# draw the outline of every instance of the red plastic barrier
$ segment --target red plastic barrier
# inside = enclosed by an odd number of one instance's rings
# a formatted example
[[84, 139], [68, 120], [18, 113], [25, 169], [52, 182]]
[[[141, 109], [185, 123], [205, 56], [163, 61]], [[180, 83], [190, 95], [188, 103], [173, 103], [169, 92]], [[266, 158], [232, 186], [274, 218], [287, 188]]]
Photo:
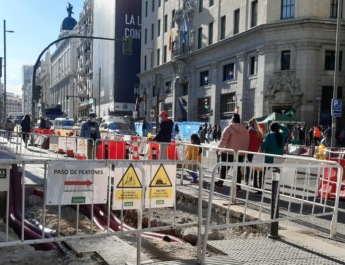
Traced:
[[[319, 191], [319, 196], [323, 198], [325, 198], [328, 193], [327, 198], [331, 198], [336, 196], [336, 191], [337, 185], [334, 183], [328, 183], [328, 181], [322, 181], [320, 182]], [[325, 168], [323, 174], [323, 178], [326, 180], [330, 179], [330, 181], [338, 182], [337, 181], [337, 175], [338, 171], [336, 168], [332, 168], [330, 174], [328, 168]], [[344, 174], [343, 176], [341, 189], [340, 194], [340, 198], [345, 198], [345, 181]], [[336, 159], [330, 158], [329, 161], [334, 161], [339, 163], [343, 168], [343, 169], [345, 173], [345, 160], [343, 159]]]
[[86, 156], [81, 156], [77, 154], [76, 157], [77, 160], [86, 160]]
[[126, 159], [126, 143], [124, 142], [108, 142], [108, 159]]
[[42, 144], [42, 149], [44, 149], [48, 150], [49, 148], [50, 141], [50, 137], [49, 136], [47, 137], [43, 137], [45, 138]]
[[302, 146], [301, 145], [300, 150], [299, 156], [311, 157], [311, 152], [312, 150], [310, 146]]
[[105, 159], [105, 142], [102, 142], [98, 144], [98, 148], [97, 159], [101, 160]]
[[150, 144], [149, 151], [149, 160], [152, 160], [153, 154], [153, 149], [157, 150], [156, 151], [156, 158], [160, 157], [159, 156], [159, 144]]
[[169, 146], [166, 151], [165, 154], [168, 158], [168, 159], [173, 160], [178, 160], [178, 152], [176, 146], [177, 145], [169, 145]]
[[331, 148], [331, 151], [335, 152], [339, 152], [344, 153], [344, 154], [334, 154], [330, 153], [330, 158], [340, 159], [344, 159], [345, 158], [345, 149], [337, 148]]

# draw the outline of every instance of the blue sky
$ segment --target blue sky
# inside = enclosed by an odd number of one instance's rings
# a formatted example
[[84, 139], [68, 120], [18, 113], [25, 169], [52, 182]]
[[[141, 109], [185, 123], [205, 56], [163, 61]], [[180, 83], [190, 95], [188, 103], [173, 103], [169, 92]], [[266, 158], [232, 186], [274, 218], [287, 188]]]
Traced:
[[[66, 7], [68, 5], [66, 0], [0, 0], [0, 57], [4, 57], [3, 20], [6, 20], [6, 29], [15, 31], [15, 33], [7, 33], [6, 37], [7, 49], [7, 91], [21, 94], [21, 84], [22, 86], [21, 73], [22, 65], [27, 64], [34, 64], [38, 56], [47, 45], [57, 39], [60, 32], [61, 23], [67, 15]], [[73, 17], [78, 21], [79, 15], [83, 8], [84, 0], [68, 0], [73, 6]], [[55, 48], [53, 48], [49, 51], [53, 52]], [[1, 83], [4, 81], [2, 76]]]

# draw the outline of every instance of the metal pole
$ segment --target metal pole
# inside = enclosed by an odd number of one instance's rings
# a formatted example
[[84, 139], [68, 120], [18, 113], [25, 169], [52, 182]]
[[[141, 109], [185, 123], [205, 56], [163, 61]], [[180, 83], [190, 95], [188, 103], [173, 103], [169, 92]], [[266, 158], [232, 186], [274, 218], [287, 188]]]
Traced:
[[4, 119], [6, 116], [6, 65], [7, 67], [6, 58], [6, 20], [4, 20]]
[[[100, 114], [100, 105], [101, 101], [100, 100], [101, 86], [101, 68], [99, 68], [99, 103], [98, 101], [99, 114], [98, 112], [99, 119], [101, 115]], [[95, 108], [95, 113], [96, 111], [96, 106]]]
[[[273, 168], [272, 186], [271, 201], [271, 209], [270, 218], [273, 219], [277, 219], [279, 218], [279, 176], [277, 180], [276, 178], [275, 180], [275, 175], [280, 176], [280, 169], [278, 168]], [[279, 238], [278, 230], [279, 228], [279, 222], [272, 222], [270, 225], [270, 233], [269, 237], [273, 239], [275, 239]]]
[[[342, 8], [343, 0], [338, 0], [338, 7], [337, 22], [336, 41], [335, 61], [334, 81], [333, 98], [333, 99], [337, 99], [338, 86], [338, 82], [339, 62], [340, 35], [341, 25]], [[331, 142], [331, 146], [334, 147], [336, 146], [335, 136], [336, 126], [336, 117], [332, 116], [332, 125], [331, 136], [332, 134]]]
[[[2, 110], [1, 112], [2, 107], [1, 104], [2, 94], [1, 79], [1, 75], [0, 77], [0, 123], [2, 121], [1, 116], [2, 118]], [[0, 66], [1, 68], [2, 66], [3, 65]]]

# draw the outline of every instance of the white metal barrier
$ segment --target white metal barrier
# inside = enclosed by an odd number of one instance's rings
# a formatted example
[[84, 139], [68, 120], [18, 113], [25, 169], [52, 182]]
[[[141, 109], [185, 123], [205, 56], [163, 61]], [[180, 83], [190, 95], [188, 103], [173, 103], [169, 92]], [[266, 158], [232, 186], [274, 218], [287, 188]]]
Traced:
[[[21, 225], [20, 229], [21, 233], [20, 240], [10, 241], [8, 237], [9, 219], [9, 193], [10, 189], [9, 180], [9, 174], [7, 176], [8, 183], [2, 186], [7, 193], [6, 214], [6, 229], [5, 242], [0, 242], [0, 247], [4, 247], [28, 244], [38, 244], [88, 238], [104, 237], [112, 235], [129, 234], [137, 234], [137, 264], [141, 264], [141, 236], [143, 233], [167, 230], [188, 227], [198, 227], [198, 234], [197, 250], [198, 264], [200, 264], [201, 252], [202, 204], [202, 195], [203, 169], [198, 161], [190, 161], [194, 164], [197, 165], [200, 179], [199, 186], [198, 211], [198, 221], [185, 224], [178, 224], [173, 217], [172, 225], [156, 227], [151, 227], [151, 211], [153, 207], [151, 200], [144, 203], [144, 198], [150, 198], [153, 191], [148, 186], [153, 180], [155, 175], [153, 171], [153, 167], [159, 168], [163, 161], [107, 160], [79, 161], [77, 160], [57, 160], [16, 160], [14, 163], [20, 165], [22, 170], [21, 183], [19, 182], [21, 186], [21, 212], [25, 214], [25, 177], [26, 173], [25, 166], [28, 164], [44, 165], [44, 184], [42, 230], [40, 238], [26, 240], [24, 236], [24, 230], [27, 224], [24, 218], [24, 214], [21, 215]], [[70, 236], [61, 236], [61, 204], [67, 205], [70, 203], [63, 203], [62, 197], [58, 200], [62, 202], [58, 206], [57, 237], [48, 237], [45, 232], [46, 224], [46, 216], [45, 212], [49, 205], [51, 198], [56, 199], [56, 195], [52, 196], [48, 191], [48, 179], [51, 186], [54, 179], [50, 174], [57, 168], [63, 165], [64, 168], [75, 170], [79, 168], [85, 170], [89, 169], [91, 164], [98, 165], [103, 168], [107, 168], [107, 177], [105, 183], [103, 177], [102, 188], [106, 190], [106, 199], [108, 215], [104, 232], [98, 233], [93, 233], [94, 217], [94, 205], [96, 199], [95, 190], [92, 191], [91, 199], [91, 216], [90, 218], [91, 228], [89, 233], [83, 234], [78, 234], [79, 214], [79, 209], [82, 205], [77, 202], [73, 205], [76, 205], [76, 235]], [[113, 231], [110, 227], [111, 204], [114, 210], [115, 198], [111, 198], [111, 192], [115, 197], [116, 192], [116, 182], [120, 183], [125, 176], [124, 166], [128, 167], [127, 171], [131, 166], [142, 174], [142, 184], [141, 191], [143, 195], [140, 202], [140, 206], [137, 211], [138, 215], [138, 225], [136, 229], [130, 230], [124, 229], [124, 203], [121, 203], [121, 219], [120, 231]], [[141, 226], [142, 210], [145, 208], [149, 210], [149, 215], [148, 228], [143, 229]], [[179, 164], [184, 164], [185, 160], [177, 160], [175, 161], [164, 161], [164, 166], [175, 166]], [[11, 160], [0, 160], [0, 175], [2, 168], [8, 167], [15, 161]], [[176, 216], [176, 196], [174, 196], [174, 217]], [[173, 185], [173, 194], [176, 195], [176, 185]], [[69, 175], [68, 180], [74, 180], [73, 176]], [[63, 185], [73, 185], [71, 184], [66, 184], [67, 175]], [[119, 169], [122, 174], [115, 174]], [[56, 174], [72, 174], [58, 172]], [[49, 168], [55, 165], [55, 169]], [[94, 173], [89, 173], [94, 177]], [[11, 192], [16, 192], [13, 188]], [[9, 173], [9, 167], [7, 172]]]
[[[205, 231], [205, 238], [203, 244], [203, 254], [202, 263], [205, 259], [205, 253], [207, 242], [207, 236], [212, 229], [218, 229], [252, 225], [258, 225], [266, 223], [274, 223], [280, 221], [301, 219], [311, 217], [332, 216], [330, 231], [330, 237], [336, 236], [340, 186], [343, 174], [343, 170], [341, 166], [334, 162], [328, 161], [323, 161], [323, 164], [310, 164], [316, 160], [304, 159], [304, 164], [286, 164], [281, 160], [290, 159], [285, 156], [279, 156], [268, 154], [260, 154], [264, 156], [272, 156], [276, 159], [281, 159], [279, 163], [270, 164], [264, 163], [253, 163], [246, 165], [250, 167], [250, 176], [255, 168], [262, 168], [264, 176], [261, 189], [255, 188], [250, 178], [248, 185], [236, 183], [246, 190], [246, 195], [242, 222], [236, 223], [229, 223], [214, 225], [210, 222], [214, 192], [214, 180], [219, 179], [216, 175], [217, 169], [221, 166], [229, 166], [235, 169], [236, 167], [241, 166], [241, 163], [219, 163], [214, 167], [211, 182], [211, 188], [210, 190]], [[265, 183], [269, 180], [278, 182], [278, 190], [277, 192], [287, 205], [287, 210], [284, 217], [275, 215], [279, 210], [279, 199], [274, 205], [274, 215], [271, 211], [271, 218], [264, 219], [263, 212], [264, 205], [263, 201], [264, 195], [261, 196], [258, 219], [254, 221], [247, 221], [246, 218], [247, 209], [250, 202], [249, 195], [252, 191], [258, 191], [264, 194], [272, 194], [272, 189]], [[323, 198], [318, 196], [320, 181], [337, 184], [336, 196], [333, 201], [328, 199], [328, 194]], [[337, 181], [331, 181], [323, 177], [324, 173], [330, 175], [331, 170], [337, 170]], [[317, 170], [316, 178], [311, 178], [311, 170]], [[297, 175], [300, 180], [300, 175], [304, 175], [303, 183], [298, 183]], [[298, 211], [291, 208], [297, 204], [300, 206]], [[229, 195], [229, 203], [232, 198], [233, 189], [232, 188]], [[302, 194], [297, 194], [299, 188], [302, 188]], [[230, 211], [231, 204], [228, 204], [228, 211]], [[304, 211], [303, 207], [310, 207]], [[301, 172], [298, 170], [304, 170], [305, 172]], [[254, 156], [258, 153], [252, 153]], [[237, 152], [242, 154], [242, 151]]]

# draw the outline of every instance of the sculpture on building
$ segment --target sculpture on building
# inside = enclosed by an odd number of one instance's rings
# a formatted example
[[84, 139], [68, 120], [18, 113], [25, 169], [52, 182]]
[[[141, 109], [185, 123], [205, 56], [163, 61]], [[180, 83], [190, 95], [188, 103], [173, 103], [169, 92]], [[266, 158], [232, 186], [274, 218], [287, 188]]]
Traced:
[[66, 7], [67, 12], [70, 18], [72, 14], [74, 14], [73, 10], [72, 12], [73, 8], [73, 4], [72, 6], [68, 1], [67, 4], [68, 2], [68, 7]]
[[296, 73], [293, 71], [285, 71], [283, 72], [274, 72], [274, 78], [269, 80], [269, 83], [265, 92], [265, 97], [267, 98], [266, 105], [268, 113], [272, 112], [272, 107], [277, 106], [292, 106], [292, 108], [296, 109], [301, 106], [301, 99], [304, 93], [300, 91], [300, 82], [298, 78], [296, 78]]

